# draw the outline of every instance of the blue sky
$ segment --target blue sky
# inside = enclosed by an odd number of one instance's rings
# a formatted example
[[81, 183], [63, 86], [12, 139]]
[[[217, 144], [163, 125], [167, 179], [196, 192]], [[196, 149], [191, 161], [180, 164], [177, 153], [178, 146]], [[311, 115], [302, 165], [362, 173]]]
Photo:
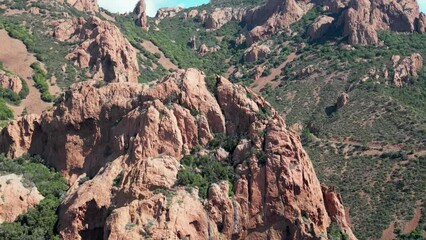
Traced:
[[[164, 7], [179, 6], [188, 7], [200, 5], [208, 2], [208, 0], [146, 0], [147, 6], [147, 11], [149, 16], [154, 16], [159, 7]], [[118, 12], [122, 13], [132, 11], [138, 0], [98, 0], [100, 6], [112, 12]], [[426, 13], [426, 0], [417, 0], [420, 6], [420, 10]]]
[[426, 0], [419, 0], [416, 2], [418, 2], [420, 6], [420, 10], [425, 13], [426, 13]]
[[[154, 16], [158, 8], [165, 7], [179, 6], [188, 7], [200, 5], [209, 2], [209, 0], [146, 0], [147, 8], [147, 12], [149, 16]], [[132, 11], [138, 0], [98, 0], [99, 5], [104, 8], [114, 13], [118, 12], [123, 13]]]

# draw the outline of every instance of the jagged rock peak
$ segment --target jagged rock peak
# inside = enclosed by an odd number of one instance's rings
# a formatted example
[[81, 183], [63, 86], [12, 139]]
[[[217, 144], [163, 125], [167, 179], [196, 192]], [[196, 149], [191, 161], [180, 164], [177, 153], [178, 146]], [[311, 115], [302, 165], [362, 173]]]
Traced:
[[93, 79], [102, 80], [108, 82], [138, 82], [139, 70], [137, 59], [136, 50], [122, 34], [116, 26], [108, 21], [104, 21], [96, 17], [90, 17], [87, 21], [81, 18], [77, 19], [68, 19], [57, 22], [54, 32], [54, 36], [59, 40], [73, 42], [80, 42], [82, 43], [67, 56], [73, 63], [81, 68], [90, 70], [93, 75]]
[[148, 20], [146, 10], [146, 5], [145, 0], [139, 0], [135, 7], [133, 12], [137, 15], [137, 18], [135, 22], [136, 24], [146, 30], [150, 29], [149, 28], [148, 24]]
[[97, 1], [98, 0], [66, 0], [68, 4], [69, 4], [78, 10], [87, 12], [92, 13], [100, 12], [99, 11], [99, 7]]

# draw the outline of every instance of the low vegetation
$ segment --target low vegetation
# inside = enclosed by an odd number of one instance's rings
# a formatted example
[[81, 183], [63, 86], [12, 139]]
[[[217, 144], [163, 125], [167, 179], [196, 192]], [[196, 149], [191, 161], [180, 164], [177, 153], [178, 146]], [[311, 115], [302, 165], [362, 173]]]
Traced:
[[40, 90], [41, 95], [41, 99], [46, 102], [51, 102], [55, 100], [54, 96], [50, 94], [49, 89], [48, 81], [48, 77], [45, 71], [43, 70], [38, 62], [36, 62], [31, 65], [31, 68], [33, 68], [33, 79], [35, 83], [36, 88]]
[[44, 162], [38, 157], [34, 157], [24, 156], [20, 158], [12, 160], [8, 159], [0, 154], [0, 174], [12, 174], [23, 175], [24, 179], [36, 186], [38, 190], [44, 197], [38, 206], [19, 216], [15, 222], [11, 223], [4, 223], [0, 225], [0, 239], [59, 239], [55, 230], [58, 219], [57, 212], [58, 207], [68, 188], [66, 181], [61, 174], [57, 173], [53, 170], [46, 167], [42, 164]]

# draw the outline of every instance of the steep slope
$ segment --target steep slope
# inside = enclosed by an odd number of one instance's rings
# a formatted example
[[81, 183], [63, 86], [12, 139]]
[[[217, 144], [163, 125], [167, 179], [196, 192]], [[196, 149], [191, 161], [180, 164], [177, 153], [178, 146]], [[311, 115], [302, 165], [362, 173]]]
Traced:
[[[227, 238], [299, 238], [314, 239], [326, 235], [332, 219], [340, 224], [342, 232], [355, 239], [344, 216], [341, 204], [327, 193], [325, 199], [309, 158], [304, 151], [296, 134], [287, 130], [283, 120], [269, 104], [246, 88], [234, 85], [224, 78], [218, 78], [215, 90], [215, 97], [207, 90], [204, 74], [194, 69], [177, 71], [149, 88], [143, 88], [139, 85], [112, 83], [103, 87], [92, 81], [75, 84], [51, 112], [45, 113], [38, 119], [22, 118], [3, 130], [0, 140], [1, 151], [15, 157], [26, 151], [43, 156], [47, 162], [61, 171], [74, 186], [60, 208], [59, 227], [60, 234], [67, 239], [120, 238], [131, 239], [141, 234], [155, 238], [217, 238], [221, 236]], [[217, 166], [228, 166], [239, 175], [238, 179], [228, 179], [232, 185], [233, 198], [228, 196], [228, 182], [210, 186], [207, 202], [199, 198], [196, 191], [188, 192], [182, 186], [182, 171], [194, 176], [198, 174], [180, 165], [179, 160], [197, 146], [204, 146], [207, 152], [213, 153], [218, 146], [211, 141], [220, 136], [233, 141], [235, 145], [229, 149], [229, 154]], [[84, 183], [75, 179], [85, 173], [91, 180]], [[340, 209], [338, 216], [333, 209]], [[86, 103], [80, 100], [86, 95]]]

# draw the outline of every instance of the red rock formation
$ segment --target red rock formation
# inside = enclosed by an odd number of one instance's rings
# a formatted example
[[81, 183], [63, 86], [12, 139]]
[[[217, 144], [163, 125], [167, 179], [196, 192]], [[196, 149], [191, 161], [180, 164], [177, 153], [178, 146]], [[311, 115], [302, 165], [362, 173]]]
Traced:
[[97, 2], [97, 0], [66, 0], [68, 4], [81, 11], [89, 12], [90, 13], [94, 13], [99, 12], [99, 8]]
[[309, 27], [307, 32], [311, 40], [316, 40], [321, 38], [329, 31], [332, 26], [334, 19], [334, 18], [327, 16], [320, 16], [315, 19], [315, 20]]
[[245, 61], [248, 62], [255, 62], [259, 60], [260, 59], [266, 58], [271, 52], [270, 48], [268, 46], [264, 45], [253, 45], [245, 51], [244, 58]]
[[74, 42], [79, 41], [81, 43], [67, 58], [73, 61], [78, 67], [88, 69], [93, 74], [93, 78], [110, 82], [138, 82], [139, 68], [136, 55], [136, 51], [134, 48], [115, 25], [106, 21], [103, 21], [96, 17], [91, 17], [86, 21], [83, 19], [66, 20], [58, 23], [54, 23], [55, 27], [54, 35], [58, 40]]
[[17, 94], [22, 90], [22, 82], [20, 78], [11, 74], [5, 72], [1, 70], [0, 71], [0, 88], [8, 89]]
[[267, 38], [271, 35], [276, 33], [281, 30], [287, 27], [291, 24], [301, 19], [303, 16], [312, 5], [309, 0], [299, 0], [301, 1], [293, 0], [269, 0], [265, 5], [259, 8], [256, 8], [248, 11], [244, 18], [244, 22], [250, 26], [254, 28], [250, 31], [248, 39], [247, 38], [249, 46], [254, 43]]
[[30, 209], [38, 205], [40, 201], [44, 198], [39, 192], [36, 187], [24, 186], [22, 176], [18, 176], [13, 174], [6, 175], [0, 176], [0, 193], [1, 197], [0, 202], [0, 224], [4, 222], [13, 222], [20, 215], [26, 212]]
[[377, 44], [378, 40], [376, 30], [388, 30], [400, 32], [412, 32], [416, 30], [416, 23], [419, 17], [419, 6], [415, 0], [404, 0], [400, 1], [396, 0], [383, 0], [379, 1], [363, 0], [352, 0], [349, 6], [349, 9], [343, 13], [344, 29], [344, 35], [349, 37], [349, 44], [360, 44], [364, 45], [369, 44]]
[[349, 216], [346, 216], [345, 208], [343, 206], [343, 202], [340, 194], [336, 193], [334, 189], [333, 188], [329, 188], [326, 186], [322, 186], [322, 190], [324, 198], [325, 204], [328, 214], [332, 220], [336, 222], [343, 231], [342, 232], [347, 235], [349, 239], [356, 239], [349, 225], [347, 220]]
[[[62, 238], [69, 239], [134, 239], [141, 235], [158, 239], [190, 238], [195, 239], [233, 239], [315, 239], [326, 236], [331, 217], [343, 227], [348, 225], [339, 215], [329, 216], [330, 209], [340, 209], [341, 205], [326, 204], [311, 162], [302, 147], [298, 135], [286, 129], [284, 121], [268, 103], [245, 87], [234, 85], [224, 78], [218, 78], [214, 95], [207, 90], [204, 73], [193, 69], [177, 71], [149, 88], [129, 83], [113, 83], [103, 86], [93, 81], [74, 84], [51, 112], [44, 113], [30, 128], [34, 131], [25, 131], [16, 126], [21, 120], [10, 125], [0, 135], [0, 150], [11, 155], [11, 149], [19, 147], [20, 151], [43, 156], [49, 164], [56, 167], [74, 184], [60, 208], [59, 229]], [[239, 138], [239, 144], [230, 155], [239, 178], [234, 183], [234, 198], [228, 196], [228, 183], [224, 182], [210, 186], [208, 201], [200, 199], [195, 189], [190, 193], [176, 186], [176, 175], [180, 168], [179, 160], [195, 146], [206, 146], [216, 133]], [[85, 174], [92, 178], [80, 186], [77, 178]], [[218, 158], [226, 158], [227, 153], [217, 152]], [[18, 139], [22, 132], [28, 137], [23, 140]]]
[[159, 20], [166, 18], [170, 18], [176, 16], [179, 12], [183, 10], [185, 8], [179, 7], [170, 7], [166, 8], [162, 8], [158, 9], [155, 18], [161, 19]]
[[216, 30], [221, 28], [222, 26], [231, 21], [241, 21], [245, 15], [246, 11], [245, 9], [227, 7], [229, 8], [217, 8], [211, 13], [206, 15], [201, 18], [205, 28], [209, 30]]
[[418, 22], [418, 29], [417, 31], [422, 34], [425, 34], [426, 32], [426, 15], [424, 13], [420, 13], [419, 19]]
[[139, 0], [135, 7], [133, 12], [137, 15], [137, 18], [135, 22], [136, 24], [146, 30], [148, 30], [149, 29], [147, 16], [146, 9], [146, 5], [145, 0]]
[[394, 70], [393, 82], [397, 87], [401, 87], [407, 84], [409, 84], [413, 81], [413, 77], [417, 77], [418, 76], [418, 72], [423, 66], [423, 57], [418, 53], [414, 53], [409, 57], [407, 57], [401, 60], [401, 56], [393, 56], [392, 58]]

